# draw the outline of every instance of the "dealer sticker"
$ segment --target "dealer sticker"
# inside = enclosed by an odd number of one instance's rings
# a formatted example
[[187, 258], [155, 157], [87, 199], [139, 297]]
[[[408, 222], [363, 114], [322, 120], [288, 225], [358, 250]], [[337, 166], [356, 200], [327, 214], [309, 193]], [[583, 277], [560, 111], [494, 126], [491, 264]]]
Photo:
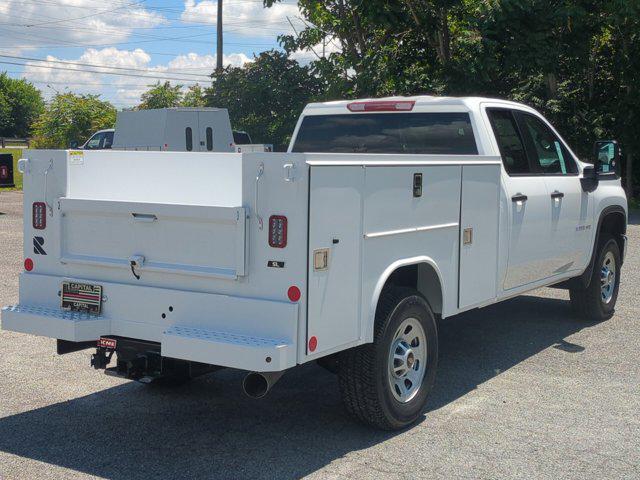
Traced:
[[69, 161], [71, 165], [82, 165], [84, 162], [84, 152], [82, 151], [69, 151]]

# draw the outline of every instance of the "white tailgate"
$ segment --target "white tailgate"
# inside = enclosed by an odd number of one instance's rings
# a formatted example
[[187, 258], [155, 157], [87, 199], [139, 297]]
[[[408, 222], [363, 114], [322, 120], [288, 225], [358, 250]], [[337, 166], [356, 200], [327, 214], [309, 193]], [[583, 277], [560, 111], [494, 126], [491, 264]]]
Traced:
[[245, 275], [245, 237], [246, 213], [244, 208], [99, 200], [90, 200], [61, 198], [60, 202], [61, 240], [60, 262], [130, 269], [130, 258], [134, 256], [144, 256], [144, 265], [136, 271], [140, 274], [149, 271], [233, 279]]

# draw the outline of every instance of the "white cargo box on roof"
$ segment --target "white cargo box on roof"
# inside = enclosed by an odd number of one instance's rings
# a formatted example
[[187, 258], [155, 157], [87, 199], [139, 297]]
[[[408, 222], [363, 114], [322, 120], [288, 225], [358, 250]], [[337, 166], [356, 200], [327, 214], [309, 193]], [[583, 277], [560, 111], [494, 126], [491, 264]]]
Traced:
[[234, 141], [227, 109], [219, 108], [186, 108], [178, 107], [171, 108], [124, 111], [118, 113], [116, 122], [114, 139], [112, 149], [123, 150], [164, 151], [201, 151], [234, 152]]
[[601, 321], [613, 314], [626, 242], [626, 199], [616, 172], [619, 150], [611, 141], [599, 149], [608, 168], [581, 163], [554, 129], [535, 110], [512, 102], [472, 98], [399, 97], [309, 105], [298, 122], [288, 153], [215, 153], [99, 151], [26, 151], [19, 167], [24, 171], [24, 239], [25, 271], [20, 276], [20, 303], [2, 310], [3, 329], [58, 338], [59, 352], [75, 351], [98, 341], [92, 365], [105, 369], [115, 350], [118, 364], [109, 371], [142, 381], [161, 375], [191, 374], [194, 367], [221, 366], [256, 371], [246, 377], [245, 392], [255, 396], [264, 395], [285, 369], [314, 360], [337, 372], [347, 408], [361, 419], [386, 429], [399, 428], [418, 418], [434, 381], [437, 362], [437, 318], [443, 319], [552, 284], [570, 288], [573, 301], [584, 314]]

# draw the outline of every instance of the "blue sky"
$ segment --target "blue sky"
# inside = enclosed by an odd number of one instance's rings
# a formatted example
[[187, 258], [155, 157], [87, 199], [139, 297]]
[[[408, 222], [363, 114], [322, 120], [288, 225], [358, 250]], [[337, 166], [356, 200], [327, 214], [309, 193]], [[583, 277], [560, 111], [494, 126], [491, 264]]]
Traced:
[[[207, 84], [207, 76], [215, 66], [217, 1], [213, 0], [117, 0], [110, 2], [94, 0], [0, 0], [0, 63], [0, 71], [8, 71], [12, 77], [30, 79], [48, 99], [56, 90], [98, 94], [121, 108], [137, 104], [141, 93], [152, 83], [166, 79], [185, 85], [197, 83]], [[263, 9], [261, 0], [224, 0], [224, 64], [241, 65], [250, 60], [255, 53], [278, 47], [277, 35], [291, 33], [304, 27], [295, 0], [286, 0], [269, 9]], [[304, 63], [310, 60], [310, 52], [298, 52], [293, 56]], [[120, 75], [108, 75], [100, 72], [112, 72]]]

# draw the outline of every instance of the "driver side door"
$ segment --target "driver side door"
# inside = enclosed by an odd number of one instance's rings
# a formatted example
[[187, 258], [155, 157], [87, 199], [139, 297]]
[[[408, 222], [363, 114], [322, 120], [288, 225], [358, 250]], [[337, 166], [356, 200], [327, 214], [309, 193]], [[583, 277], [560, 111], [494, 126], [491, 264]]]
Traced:
[[557, 275], [576, 270], [581, 271], [590, 259], [590, 245], [592, 233], [592, 223], [594, 204], [592, 195], [583, 191], [580, 181], [578, 167], [576, 161], [562, 140], [542, 118], [527, 112], [518, 112], [517, 116], [525, 143], [526, 148], [531, 161], [543, 176], [549, 196], [546, 215], [549, 233], [549, 243], [548, 258], [551, 276]]

